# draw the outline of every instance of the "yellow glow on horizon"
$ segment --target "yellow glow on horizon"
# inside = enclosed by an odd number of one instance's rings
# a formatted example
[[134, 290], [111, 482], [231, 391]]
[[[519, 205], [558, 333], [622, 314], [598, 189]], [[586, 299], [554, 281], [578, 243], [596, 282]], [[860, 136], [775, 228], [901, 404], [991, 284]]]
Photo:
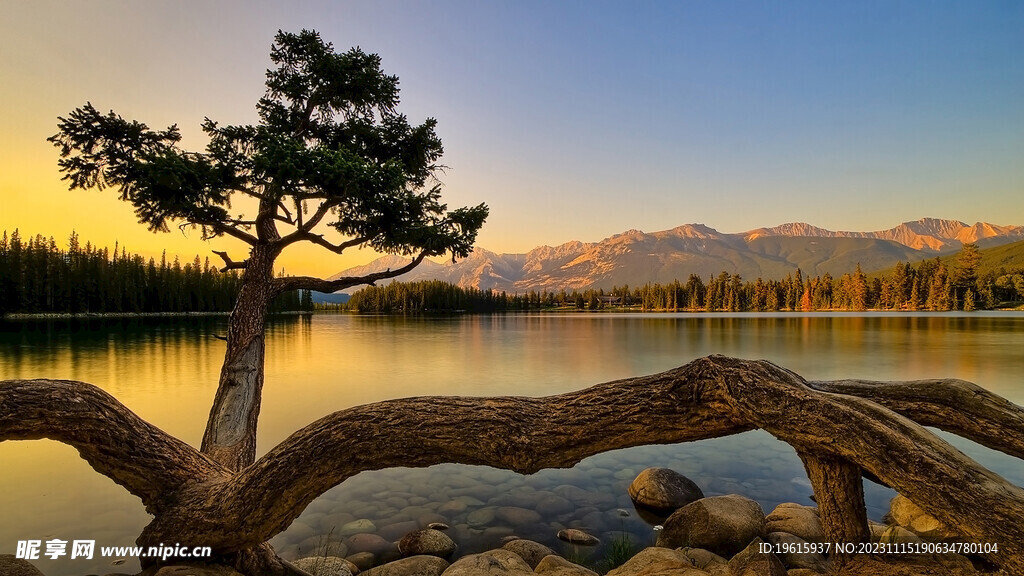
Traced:
[[[183, 232], [173, 226], [168, 233], [154, 233], [138, 222], [131, 205], [118, 199], [117, 189], [69, 191], [56, 168], [56, 150], [49, 150], [50, 158], [43, 160], [37, 155], [9, 159], [10, 166], [0, 170], [0, 194], [3, 198], [0, 210], [0, 231], [18, 229], [24, 238], [38, 234], [54, 238], [60, 249], [65, 249], [72, 230], [78, 234], [80, 242], [113, 249], [116, 244], [131, 253], [158, 260], [165, 249], [170, 261], [176, 256], [184, 263], [192, 261], [197, 254], [201, 260], [209, 257], [212, 265], [221, 266], [223, 262], [211, 251], [224, 249], [235, 261], [246, 258], [247, 247], [235, 239], [223, 237], [208, 241], [201, 240], [199, 231], [187, 229]], [[276, 268], [290, 274], [326, 277], [350, 267], [367, 263], [378, 256], [371, 251], [352, 249], [346, 254], [336, 255], [316, 246], [294, 245], [284, 252], [278, 260]]]

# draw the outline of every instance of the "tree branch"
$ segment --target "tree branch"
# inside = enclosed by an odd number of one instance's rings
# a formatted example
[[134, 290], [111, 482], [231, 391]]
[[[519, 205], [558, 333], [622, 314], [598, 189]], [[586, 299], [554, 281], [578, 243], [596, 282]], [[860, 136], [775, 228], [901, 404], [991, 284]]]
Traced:
[[[989, 558], [1013, 574], [1024, 570], [1024, 540], [1019, 520], [1024, 516], [1024, 491], [985, 469], [918, 424], [864, 398], [816, 391], [797, 375], [764, 361], [748, 361], [712, 356], [665, 373], [603, 384], [577, 392], [542, 398], [500, 397], [496, 398], [426, 397], [383, 402], [336, 412], [300, 430], [218, 489], [215, 497], [196, 504], [210, 506], [198, 517], [214, 519], [237, 514], [239, 527], [228, 530], [212, 521], [203, 531], [224, 533], [215, 545], [229, 548], [267, 539], [284, 528], [319, 494], [357, 473], [397, 465], [417, 467], [446, 462], [493, 466], [529, 474], [543, 468], [570, 466], [585, 457], [610, 450], [640, 445], [677, 443], [733, 434], [760, 427], [814, 460], [848, 462], [851, 478], [859, 468], [867, 469], [965, 537], [965, 541], [999, 543], [999, 554]], [[847, 533], [850, 527], [825, 518], [827, 533]], [[162, 531], [155, 521], [150, 538], [170, 537], [174, 524]], [[818, 486], [834, 484], [823, 476]]]
[[248, 264], [248, 259], [241, 261], [233, 261], [225, 251], [211, 251], [224, 260], [225, 266], [219, 269], [223, 273], [231, 270], [244, 270]]
[[[988, 559], [1009, 573], [1024, 573], [1024, 491], [987, 470], [915, 422], [867, 398], [876, 384], [859, 391], [864, 397], [820, 391], [795, 374], [770, 363], [711, 356], [664, 373], [602, 384], [580, 391], [542, 398], [502, 397], [493, 398], [427, 397], [388, 401], [342, 410], [300, 429], [258, 461], [233, 475], [190, 447], [149, 426], [101, 390], [83, 383], [56, 381], [0, 381], [0, 440], [50, 438], [74, 445], [92, 466], [138, 495], [157, 516], [138, 540], [149, 544], [196, 537], [222, 555], [248, 550], [286, 528], [316, 496], [359, 472], [400, 465], [418, 467], [447, 462], [486, 465], [529, 473], [545, 468], [569, 466], [590, 455], [631, 446], [674, 443], [724, 436], [760, 427], [795, 448], [807, 462], [818, 489], [846, 484], [861, 469], [871, 472], [971, 542], [998, 543], [999, 551]], [[969, 429], [971, 415], [990, 412], [991, 399], [965, 396], [954, 409], [935, 401], [926, 412], [962, 411]], [[844, 521], [845, 514], [823, 515], [825, 533], [862, 538], [861, 522]], [[959, 381], [929, 381], [938, 396], [969, 388]], [[1012, 421], [1024, 415], [1024, 410], [1007, 402], [997, 402]], [[1020, 431], [1007, 428], [1000, 437], [987, 436], [1000, 445]], [[835, 502], [831, 510], [853, 509], [858, 495], [847, 502]]]
[[254, 236], [233, 226], [225, 224], [219, 221], [200, 221], [198, 220], [193, 223], [200, 226], [207, 226], [218, 232], [231, 236], [253, 246], [258, 243], [258, 239]]
[[92, 385], [80, 382], [59, 380], [0, 380], [0, 441], [49, 438], [73, 446], [96, 471], [110, 478], [141, 499], [148, 511], [157, 515], [168, 507], [176, 492], [186, 486], [211, 478], [225, 478], [227, 471], [187, 444], [171, 436], [140, 418], [106, 392]]
[[330, 211], [334, 207], [338, 205], [337, 202], [327, 202], [325, 201], [320, 204], [312, 216], [304, 224], [300, 226], [299, 230], [305, 232], [309, 232], [316, 227], [319, 223]]
[[[430, 397], [388, 401], [346, 409], [326, 417], [298, 431], [218, 490], [216, 496], [195, 504], [217, 507], [191, 516], [191, 522], [208, 517], [212, 523], [201, 530], [217, 534], [211, 546], [231, 549], [249, 541], [264, 541], [287, 527], [314, 497], [361, 471], [381, 469], [397, 465], [418, 467], [447, 462], [487, 465], [528, 473], [545, 468], [569, 467], [583, 458], [607, 450], [647, 444], [665, 444], [723, 436], [749, 430], [750, 426], [722, 418], [719, 410], [681, 386], [676, 374], [672, 372], [599, 385], [579, 392], [544, 398], [494, 397], [490, 398]], [[178, 531], [179, 522], [171, 522], [161, 529], [155, 522], [146, 540], [157, 542]], [[227, 515], [247, 519], [229, 530], [213, 525]]]
[[313, 290], [326, 293], [330, 293], [347, 288], [364, 284], [373, 285], [380, 280], [397, 277], [412, 270], [425, 259], [427, 253], [420, 253], [410, 263], [397, 269], [374, 273], [358, 277], [345, 277], [329, 280], [306, 276], [293, 276], [274, 279], [274, 291], [278, 293], [294, 290]]
[[845, 379], [833, 381], [810, 381], [807, 385], [820, 391], [861, 397], [886, 407], [922, 425], [935, 427], [971, 440], [992, 449], [1024, 460], [1024, 411], [1017, 405], [970, 382], [954, 379], [935, 379], [899, 382], [887, 382]]
[[300, 241], [309, 241], [337, 254], [341, 254], [348, 248], [362, 244], [370, 240], [372, 237], [364, 237], [354, 238], [337, 244], [333, 244], [328, 241], [320, 234], [316, 234], [299, 229], [283, 238], [279, 245], [282, 249], [290, 245]]

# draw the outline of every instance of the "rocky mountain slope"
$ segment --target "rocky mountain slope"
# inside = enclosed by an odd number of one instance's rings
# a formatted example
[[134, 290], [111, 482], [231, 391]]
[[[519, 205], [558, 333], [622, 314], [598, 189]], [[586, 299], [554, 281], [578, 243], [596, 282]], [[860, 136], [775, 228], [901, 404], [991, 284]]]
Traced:
[[[724, 271], [748, 278], [781, 278], [799, 267], [808, 275], [843, 274], [860, 265], [865, 272], [892, 266], [898, 261], [906, 262], [957, 251], [966, 242], [988, 247], [1024, 240], [1024, 226], [1003, 226], [980, 222], [970, 225], [960, 221], [927, 218], [874, 232], [832, 231], [804, 223], [790, 223], [738, 233], [723, 233], [702, 224], [687, 224], [669, 230], [647, 233], [633, 229], [593, 243], [574, 241], [553, 247], [543, 245], [523, 254], [498, 254], [479, 247], [467, 258], [451, 264], [427, 261], [398, 280], [407, 281], [438, 279], [461, 286], [517, 292], [536, 290], [553, 291], [631, 285], [687, 279], [691, 273], [706, 278]], [[386, 255], [364, 266], [343, 270], [334, 277], [359, 275], [399, 267], [409, 259]]]

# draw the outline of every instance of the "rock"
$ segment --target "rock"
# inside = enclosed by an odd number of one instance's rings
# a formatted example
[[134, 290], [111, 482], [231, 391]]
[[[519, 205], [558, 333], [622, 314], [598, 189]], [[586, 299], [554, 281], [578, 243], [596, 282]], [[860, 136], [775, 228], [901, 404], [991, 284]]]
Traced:
[[375, 534], [365, 533], [361, 533], [353, 536], [349, 539], [351, 553], [370, 552], [378, 556], [394, 548], [395, 544]]
[[[154, 567], [149, 570], [141, 572], [139, 576], [241, 576], [241, 574], [230, 567], [214, 565], [201, 565], [195, 566], [173, 565], [175, 566]], [[6, 572], [1, 574], [8, 576]]]
[[440, 531], [427, 528], [411, 532], [401, 539], [398, 544], [398, 549], [402, 556], [411, 556], [426, 555], [447, 558], [451, 556], [456, 549], [456, 544], [450, 537]]
[[296, 520], [287, 528], [286, 533], [290, 539], [297, 542], [318, 534], [318, 531], [301, 520]]
[[466, 518], [468, 524], [472, 527], [479, 528], [490, 524], [494, 521], [496, 514], [496, 509], [492, 507], [487, 507], [476, 510], [468, 514]]
[[326, 535], [308, 537], [297, 545], [298, 552], [297, 556], [302, 557], [329, 556], [344, 557], [348, 555], [348, 544], [341, 540], [328, 539]]
[[412, 556], [391, 562], [362, 572], [363, 576], [439, 576], [450, 566], [447, 561], [439, 557], [427, 555]]
[[793, 503], [781, 503], [766, 518], [765, 532], [784, 532], [797, 536], [806, 542], [823, 543], [826, 539], [816, 508]]
[[[828, 562], [822, 554], [815, 552], [783, 552], [776, 554], [787, 569], [798, 568], [810, 569], [819, 572], [826, 572], [829, 566]], [[786, 545], [792, 550], [802, 549], [809, 543], [805, 540], [793, 534], [784, 532], [770, 532], [766, 539], [770, 544], [783, 546], [782, 550], [786, 550]]]
[[684, 548], [680, 550], [690, 559], [693, 566], [712, 574], [723, 574], [728, 575], [728, 560], [707, 550], [699, 548]]
[[7, 576], [44, 576], [42, 572], [26, 560], [20, 559], [11, 554], [2, 554], [0, 557], [0, 574]]
[[549, 576], [598, 576], [598, 574], [577, 564], [575, 564], [557, 555], [552, 554], [544, 557], [535, 568], [534, 572], [538, 574], [546, 574]]
[[762, 509], [757, 502], [738, 495], [731, 495], [703, 498], [676, 511], [665, 521], [664, 528], [658, 533], [657, 546], [669, 548], [689, 547], [706, 549], [724, 557], [730, 557], [743, 550], [753, 539], [764, 535], [765, 519]]
[[414, 520], [407, 520], [379, 527], [376, 534], [389, 541], [395, 541], [400, 539], [406, 535], [420, 528], [420, 524]]
[[746, 548], [737, 554], [729, 561], [728, 566], [732, 574], [736, 576], [787, 576], [787, 570], [778, 557], [771, 553], [763, 553], [759, 552], [759, 546], [763, 541], [759, 538], [755, 538]]
[[438, 514], [451, 516], [465, 511], [468, 506], [464, 501], [458, 500], [452, 500], [436, 508]]
[[552, 549], [535, 541], [523, 539], [515, 539], [506, 543], [502, 548], [517, 554], [534, 570], [542, 559], [547, 556], [555, 553]]
[[674, 510], [682, 507], [704, 497], [703, 492], [693, 481], [673, 470], [665, 468], [647, 468], [638, 474], [628, 488], [628, 493], [633, 502], [639, 505], [661, 511]]
[[567, 499], [552, 493], [545, 493], [545, 495], [540, 497], [535, 504], [535, 509], [542, 514], [549, 515], [556, 515], [572, 512], [576, 507]]
[[616, 500], [613, 495], [603, 492], [586, 490], [572, 485], [565, 484], [555, 487], [550, 491], [555, 494], [572, 502], [575, 506], [580, 507], [592, 506], [602, 509], [611, 508], [616, 506]]
[[498, 519], [512, 526], [520, 526], [526, 524], [536, 523], [541, 521], [542, 517], [538, 512], [525, 508], [510, 506], [503, 506], [496, 509], [496, 515]]
[[308, 572], [313, 576], [352, 576], [352, 572], [347, 561], [343, 558], [331, 556], [323, 556], [319, 557], [308, 557], [297, 560], [291, 563], [296, 567]]
[[667, 548], [651, 547], [642, 550], [621, 566], [608, 572], [607, 576], [645, 576], [659, 574], [670, 574], [674, 576], [705, 576], [709, 573], [694, 567], [691, 558], [682, 550], [672, 550]]
[[870, 533], [870, 542], [879, 542], [883, 533], [889, 528], [887, 525], [874, 522], [869, 520], [868, 522]]
[[888, 523], [903, 527], [920, 536], [922, 540], [932, 542], [950, 542], [960, 540], [959, 535], [940, 521], [923, 510], [906, 497], [898, 494], [890, 501], [890, 510], [883, 520]]
[[788, 576], [820, 576], [824, 573], [817, 572], [813, 570], [800, 568], [801, 569], [789, 569], [786, 574]]
[[900, 526], [890, 526], [879, 536], [879, 543], [897, 544], [904, 543], [922, 543], [923, 541], [918, 535]]
[[566, 529], [558, 531], [557, 536], [558, 539], [574, 544], [588, 546], [598, 545], [599, 541], [597, 538], [580, 530], [574, 529]]
[[376, 555], [371, 552], [360, 552], [349, 555], [345, 559], [349, 562], [357, 567], [361, 571], [366, 571], [374, 567], [376, 560]]
[[376, 525], [370, 520], [365, 518], [363, 518], [347, 523], [341, 526], [338, 532], [339, 536], [349, 536], [362, 533], [373, 533], [377, 531]]
[[455, 562], [443, 572], [443, 576], [500, 576], [509, 574], [514, 575], [529, 575], [534, 573], [522, 558], [513, 552], [506, 550], [493, 550], [484, 553], [465, 556]]

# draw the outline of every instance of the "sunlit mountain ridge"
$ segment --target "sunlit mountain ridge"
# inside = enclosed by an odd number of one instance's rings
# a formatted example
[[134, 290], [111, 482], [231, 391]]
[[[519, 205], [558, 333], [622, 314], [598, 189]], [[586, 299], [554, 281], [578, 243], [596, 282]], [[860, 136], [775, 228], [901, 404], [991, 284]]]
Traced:
[[[499, 254], [477, 247], [470, 256], [455, 263], [426, 261], [409, 273], [399, 277], [399, 281], [441, 280], [463, 287], [502, 290], [510, 293], [537, 290], [551, 291], [596, 288], [684, 280], [693, 274], [706, 278], [724, 271], [747, 278], [781, 278], [798, 268], [810, 275], [830, 274], [837, 275], [854, 270], [858, 264], [865, 271], [885, 269], [899, 261], [908, 262], [958, 251], [966, 242], [988, 247], [1024, 240], [1024, 226], [1008, 226], [979, 222], [972, 225], [956, 220], [925, 218], [886, 230], [866, 232], [829, 230], [804, 223], [789, 223], [737, 233], [723, 233], [703, 224], [685, 224], [669, 230], [648, 233], [632, 229], [597, 242], [572, 241], [556, 246], [539, 246], [524, 254]], [[410, 261], [406, 258], [385, 256], [366, 265], [341, 271], [334, 277], [358, 275], [397, 268]]]

